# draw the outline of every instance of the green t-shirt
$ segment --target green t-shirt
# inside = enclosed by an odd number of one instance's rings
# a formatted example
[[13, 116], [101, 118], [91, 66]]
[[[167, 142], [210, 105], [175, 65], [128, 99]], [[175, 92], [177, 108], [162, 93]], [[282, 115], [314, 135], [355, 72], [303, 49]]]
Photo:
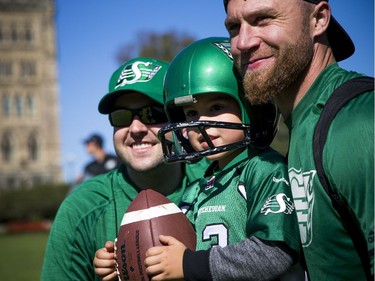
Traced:
[[[95, 253], [98, 249], [104, 247], [105, 242], [116, 238], [124, 214], [132, 200], [138, 195], [138, 191], [133, 187], [126, 175], [126, 166], [122, 164], [120, 168], [88, 180], [79, 185], [63, 202], [60, 207], [53, 224], [47, 244], [42, 271], [42, 280], [54, 280], [58, 281], [65, 280], [99, 280], [94, 271], [93, 264]], [[185, 165], [185, 175], [179, 188], [172, 194], [166, 197], [179, 206], [187, 186], [197, 179], [201, 178], [208, 164], [207, 160], [203, 160], [193, 165]]]
[[233, 244], [252, 236], [255, 236], [263, 240], [284, 242], [292, 249], [298, 252], [300, 246], [297, 220], [288, 179], [286, 161], [280, 154], [270, 149], [258, 153], [251, 149], [246, 149], [234, 159], [222, 170], [215, 172], [216, 165], [215, 161], [206, 172], [205, 177], [199, 182], [200, 188], [195, 203], [186, 214], [195, 226], [197, 237], [197, 250], [206, 250], [217, 245], [224, 247], [229, 244]]
[[[344, 228], [337, 213], [333, 207], [317, 176], [313, 158], [313, 133], [324, 104], [335, 89], [349, 79], [362, 75], [352, 72], [348, 72], [339, 67], [337, 63], [333, 63], [322, 72], [286, 121], [291, 134], [288, 160], [289, 176], [298, 218], [302, 245], [310, 277], [312, 281], [349, 280], [365, 280], [361, 264], [352, 242]], [[374, 225], [374, 94], [362, 95], [349, 102], [338, 114], [331, 124], [323, 153], [323, 166], [330, 183], [340, 194], [346, 198], [358, 218], [368, 243], [368, 250], [373, 253]], [[373, 266], [373, 254], [371, 260]]]

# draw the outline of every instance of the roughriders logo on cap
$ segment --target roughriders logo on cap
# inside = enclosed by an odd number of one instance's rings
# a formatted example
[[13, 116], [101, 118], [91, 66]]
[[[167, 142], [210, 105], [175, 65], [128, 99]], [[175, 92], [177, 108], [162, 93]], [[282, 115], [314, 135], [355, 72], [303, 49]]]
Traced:
[[115, 88], [116, 89], [127, 84], [133, 84], [139, 82], [146, 82], [150, 81], [161, 68], [161, 66], [160, 65], [156, 65], [151, 62], [147, 62], [137, 61], [136, 62], [126, 65], [122, 71], [120, 75], [116, 85]]

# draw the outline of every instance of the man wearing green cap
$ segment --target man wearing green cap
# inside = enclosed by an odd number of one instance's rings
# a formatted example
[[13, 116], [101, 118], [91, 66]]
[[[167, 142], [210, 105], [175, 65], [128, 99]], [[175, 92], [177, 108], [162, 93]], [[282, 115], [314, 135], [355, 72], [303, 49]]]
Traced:
[[186, 187], [196, 179], [201, 177], [207, 165], [204, 161], [187, 165], [182, 163], [172, 164], [164, 164], [162, 147], [157, 137], [159, 130], [168, 121], [163, 106], [163, 80], [169, 64], [160, 60], [139, 57], [124, 63], [111, 77], [109, 85], [109, 93], [102, 98], [99, 104], [99, 113], [108, 114], [110, 123], [114, 128], [113, 140], [116, 153], [122, 163], [119, 168], [107, 173], [88, 180], [79, 185], [64, 201], [60, 207], [51, 230], [47, 246], [42, 272], [42, 280], [99, 280], [94, 271], [93, 262], [96, 250], [103, 247], [106, 241], [113, 241], [117, 236], [122, 218], [128, 206], [137, 195], [140, 190], [151, 188], [161, 193], [178, 205], [185, 203], [183, 195]]

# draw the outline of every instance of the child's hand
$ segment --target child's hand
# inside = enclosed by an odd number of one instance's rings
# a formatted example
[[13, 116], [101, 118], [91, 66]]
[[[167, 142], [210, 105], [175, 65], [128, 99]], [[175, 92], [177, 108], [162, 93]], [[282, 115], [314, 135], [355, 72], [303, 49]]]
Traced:
[[151, 281], [168, 280], [176, 280], [184, 278], [183, 271], [183, 256], [186, 246], [173, 237], [169, 236], [160, 235], [159, 239], [162, 244], [167, 246], [159, 246], [153, 247], [147, 250], [146, 255], [145, 261], [146, 271], [148, 275], [152, 276]]
[[96, 251], [95, 257], [93, 263], [95, 269], [95, 273], [104, 281], [116, 280], [117, 278], [117, 274], [115, 264], [114, 242], [110, 241], [105, 242], [105, 247], [100, 249]]

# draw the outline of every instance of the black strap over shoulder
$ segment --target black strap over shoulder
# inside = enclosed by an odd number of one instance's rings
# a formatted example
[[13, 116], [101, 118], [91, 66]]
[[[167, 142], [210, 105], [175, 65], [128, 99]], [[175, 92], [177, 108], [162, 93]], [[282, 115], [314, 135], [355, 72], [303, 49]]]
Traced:
[[314, 132], [313, 149], [313, 155], [319, 180], [332, 201], [334, 207], [340, 215], [342, 222], [344, 226], [351, 238], [360, 258], [365, 271], [367, 280], [373, 280], [373, 275], [371, 275], [371, 267], [369, 255], [366, 239], [360, 227], [358, 219], [344, 198], [338, 194], [338, 192], [331, 187], [324, 171], [322, 160], [323, 150], [327, 137], [330, 124], [337, 114], [339, 110], [353, 98], [361, 94], [374, 90], [374, 78], [370, 77], [358, 77], [349, 80], [337, 88], [328, 100], [324, 107]]

